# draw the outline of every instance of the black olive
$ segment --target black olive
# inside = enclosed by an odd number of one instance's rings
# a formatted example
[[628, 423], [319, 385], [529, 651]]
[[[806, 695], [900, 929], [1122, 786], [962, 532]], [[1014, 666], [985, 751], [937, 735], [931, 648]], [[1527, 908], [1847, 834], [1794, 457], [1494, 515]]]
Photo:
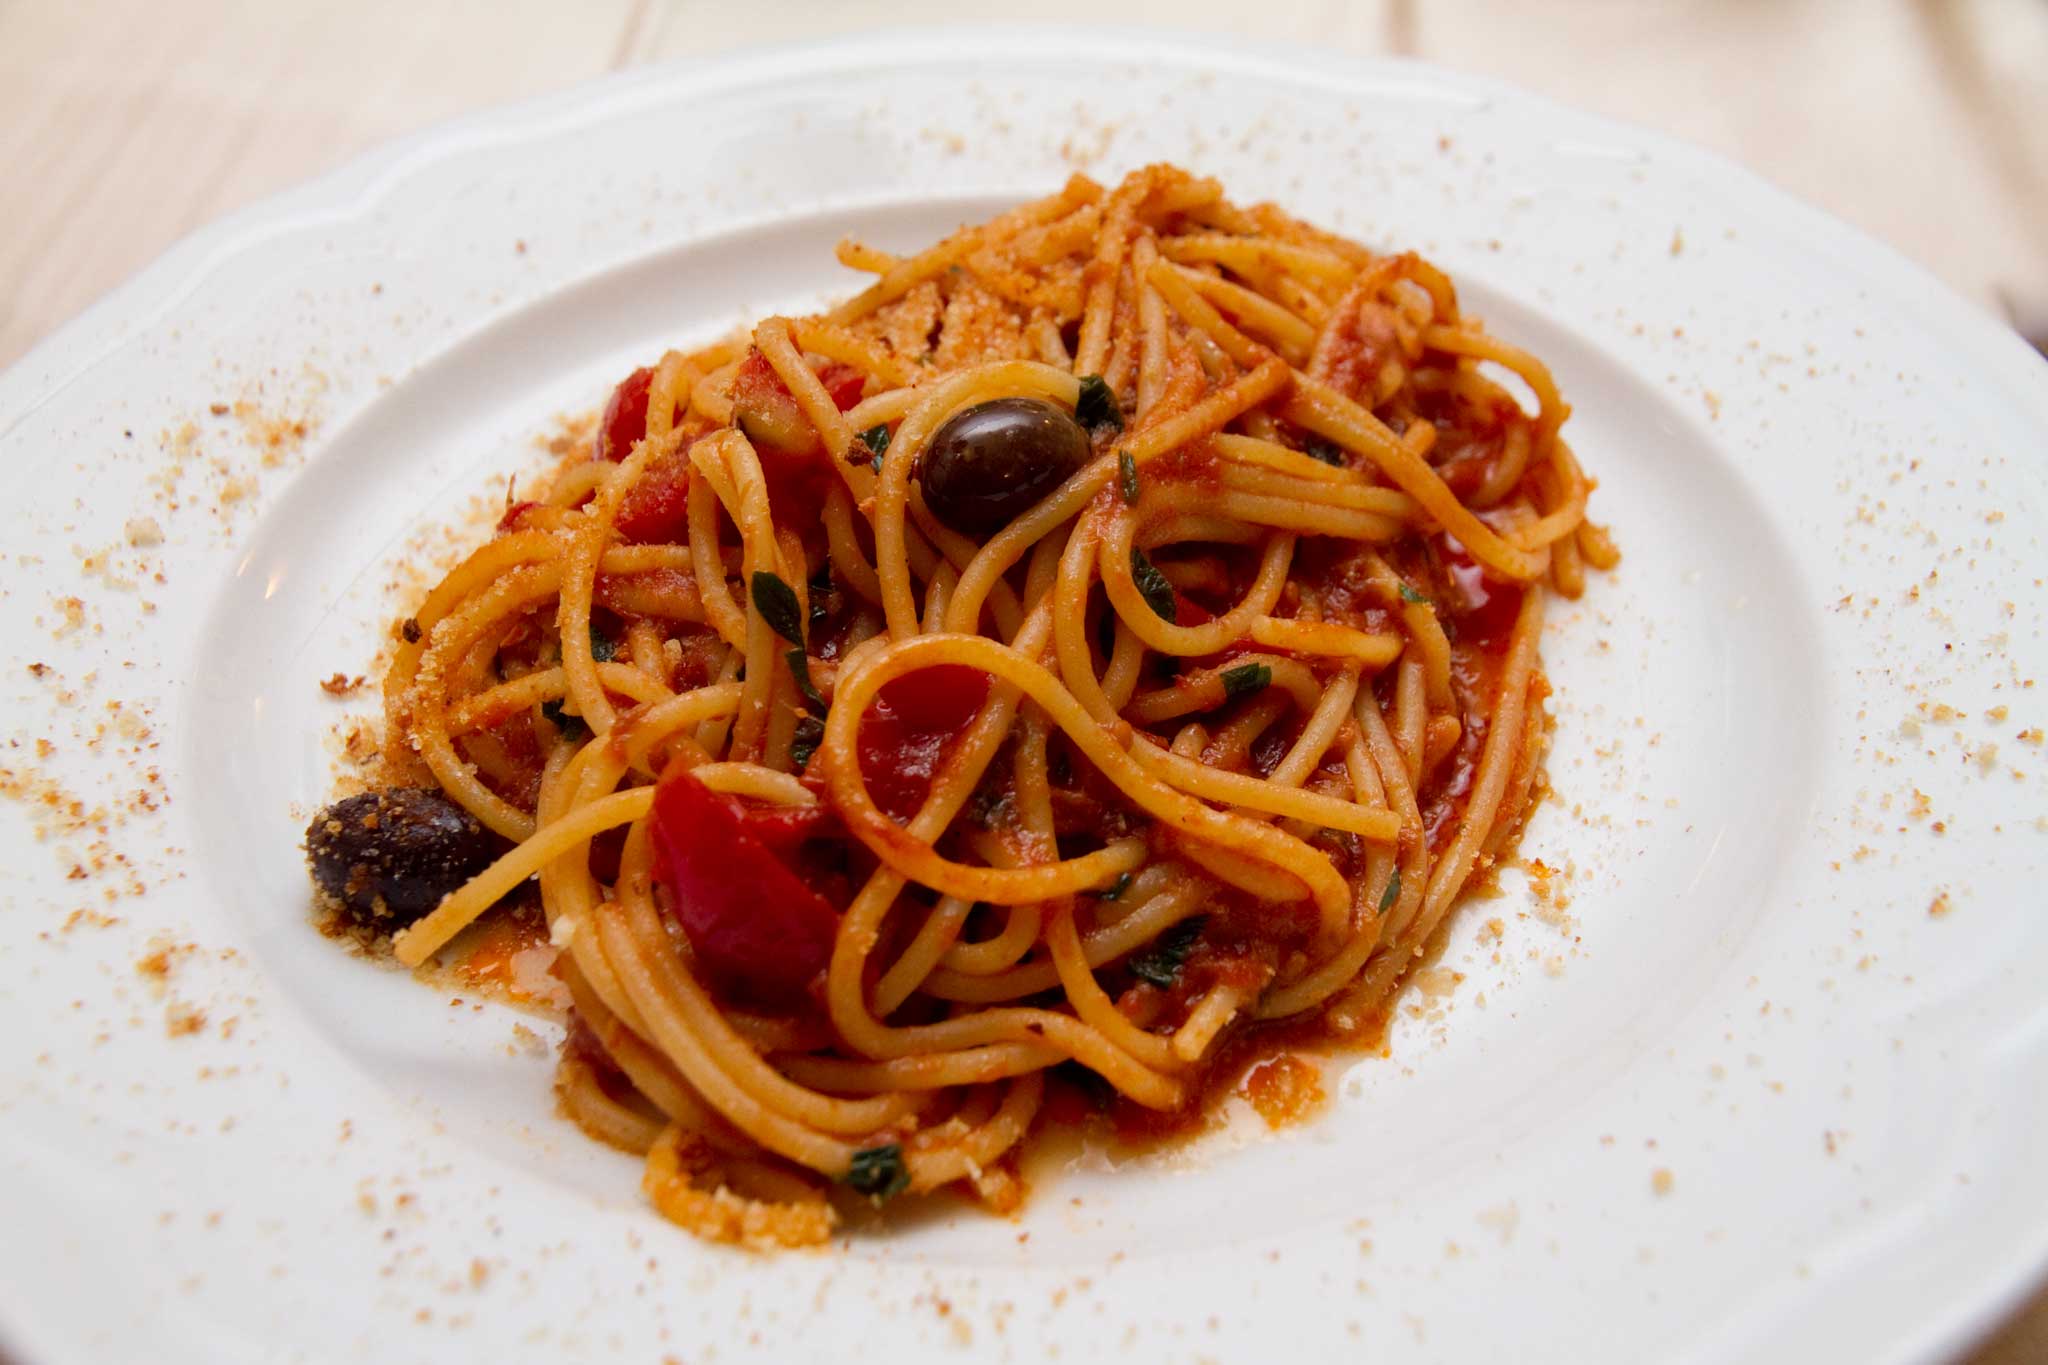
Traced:
[[476, 818], [436, 790], [403, 788], [351, 796], [326, 807], [308, 826], [305, 844], [313, 882], [355, 922], [373, 930], [394, 930], [414, 922], [494, 860], [498, 842]]
[[1054, 403], [1035, 398], [1012, 397], [980, 403], [954, 414], [934, 433], [923, 453], [920, 476], [923, 496], [932, 513], [949, 527], [971, 536], [983, 537], [1005, 526], [1086, 465], [1093, 456], [1089, 436], [1069, 413]]

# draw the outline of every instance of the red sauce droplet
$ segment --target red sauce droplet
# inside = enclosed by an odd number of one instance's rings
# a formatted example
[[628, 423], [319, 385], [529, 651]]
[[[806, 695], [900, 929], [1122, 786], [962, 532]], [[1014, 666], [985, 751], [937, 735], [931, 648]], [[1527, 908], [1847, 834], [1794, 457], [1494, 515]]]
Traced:
[[1446, 533], [1438, 536], [1438, 554], [1451, 590], [1443, 605], [1458, 638], [1490, 650], [1504, 650], [1522, 606], [1523, 590], [1519, 585], [1503, 582], [1487, 573], [1458, 540]]

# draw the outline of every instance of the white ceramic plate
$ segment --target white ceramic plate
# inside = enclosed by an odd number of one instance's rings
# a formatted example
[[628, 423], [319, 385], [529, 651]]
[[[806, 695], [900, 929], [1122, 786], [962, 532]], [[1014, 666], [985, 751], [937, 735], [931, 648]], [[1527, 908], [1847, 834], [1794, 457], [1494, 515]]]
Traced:
[[[2048, 1257], [2048, 1072], [2047, 759], [2041, 571], [2048, 367], [1913, 266], [1706, 155], [1443, 72], [1127, 35], [1011, 32], [874, 37], [624, 77], [418, 138], [195, 237], [0, 378], [0, 464], [12, 484], [1, 605], [11, 728], [0, 866], [0, 1327], [27, 1361], [754, 1359], [984, 1351], [1017, 1357], [1921, 1361], [1949, 1354], [2008, 1308]], [[547, 1060], [504, 1009], [451, 1000], [340, 953], [308, 929], [298, 833], [331, 782], [330, 729], [372, 699], [330, 700], [316, 681], [362, 668], [395, 610], [393, 566], [538, 455], [532, 442], [660, 347], [856, 287], [828, 250], [844, 232], [907, 248], [1087, 168], [1106, 178], [1155, 157], [1177, 160], [1374, 243], [1417, 247], [1451, 270], [1471, 311], [1550, 361], [1576, 409], [1570, 427], [1627, 556], [1545, 640], [1561, 721], [1551, 801], [1526, 839], [1570, 901], [1545, 913], [1522, 883], [1462, 917], [1446, 957], [1457, 989], [1400, 1017], [1389, 1058], [1347, 1063], [1325, 1118], [1285, 1135], [1112, 1170], [1092, 1159], [1046, 1182], [1017, 1223], [946, 1209], [823, 1254], [760, 1259], [693, 1243], [642, 1206], [633, 1163], [592, 1145], [551, 1112]]]

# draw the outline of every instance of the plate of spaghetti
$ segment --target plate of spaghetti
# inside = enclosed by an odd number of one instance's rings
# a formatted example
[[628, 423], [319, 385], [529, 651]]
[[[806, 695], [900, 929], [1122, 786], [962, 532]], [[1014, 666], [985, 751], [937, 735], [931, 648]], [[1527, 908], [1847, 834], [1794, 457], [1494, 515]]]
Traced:
[[48, 710], [8, 770], [22, 849], [11, 999], [46, 1026], [8, 1041], [0, 1177], [25, 1229], [5, 1250], [0, 1329], [35, 1358], [275, 1358], [824, 1357], [840, 1349], [1237, 1357], [1290, 1338], [1400, 1358], [1939, 1360], [1990, 1324], [2048, 1256], [2026, 1112], [2048, 1071], [2035, 989], [2048, 935], [2024, 907], [2044, 864], [2037, 578], [2048, 410], [2039, 361], [1881, 249], [1702, 155], [1462, 77], [1172, 43], [1022, 32], [862, 39], [632, 77], [430, 135], [201, 236], [0, 379], [0, 449], [81, 451], [28, 496], [12, 612], [20, 705]]
[[[849, 240], [838, 254], [880, 277], [848, 302], [636, 368], [611, 394], [593, 434], [406, 618], [383, 687], [389, 781], [316, 814], [306, 837], [313, 873], [334, 914], [390, 937], [396, 961], [416, 969], [531, 883], [573, 1005], [556, 1085], [590, 1135], [646, 1156], [649, 1196], [672, 1219], [716, 1239], [804, 1246], [831, 1237], [830, 1181], [877, 1201], [962, 1184], [1000, 1212], [1022, 1199], [1015, 1157], [1047, 1112], [1048, 1073], [1073, 1068], [1064, 1110], [1097, 1089], [1172, 1123], [1193, 1111], [1217, 1066], [1268, 1024], [1355, 1038], [1377, 1020], [1474, 873], [1510, 850], [1541, 774], [1546, 688], [1537, 648], [1545, 602], [1619, 557], [1587, 512], [1588, 482], [1561, 431], [1568, 411], [1543, 363], [1461, 318], [1452, 281], [1416, 254], [1378, 255], [1266, 205], [1241, 209], [1214, 182], [1159, 163], [1106, 187], [1088, 178], [901, 259]], [[1534, 395], [1527, 412], [1489, 366]]]

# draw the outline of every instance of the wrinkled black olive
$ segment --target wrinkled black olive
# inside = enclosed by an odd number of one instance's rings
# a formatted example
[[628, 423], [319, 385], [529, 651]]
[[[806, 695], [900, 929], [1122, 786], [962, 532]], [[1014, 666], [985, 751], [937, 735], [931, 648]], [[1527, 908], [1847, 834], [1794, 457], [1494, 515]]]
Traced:
[[414, 922], [494, 860], [499, 845], [490, 832], [473, 816], [436, 790], [403, 788], [348, 797], [324, 809], [308, 826], [305, 846], [314, 883], [358, 924], [377, 930], [395, 930]]
[[920, 478], [924, 500], [934, 515], [948, 526], [970, 536], [982, 537], [1002, 528], [1086, 465], [1093, 455], [1088, 435], [1065, 409], [1039, 398], [1011, 397], [976, 404], [953, 415], [934, 433], [922, 455]]

